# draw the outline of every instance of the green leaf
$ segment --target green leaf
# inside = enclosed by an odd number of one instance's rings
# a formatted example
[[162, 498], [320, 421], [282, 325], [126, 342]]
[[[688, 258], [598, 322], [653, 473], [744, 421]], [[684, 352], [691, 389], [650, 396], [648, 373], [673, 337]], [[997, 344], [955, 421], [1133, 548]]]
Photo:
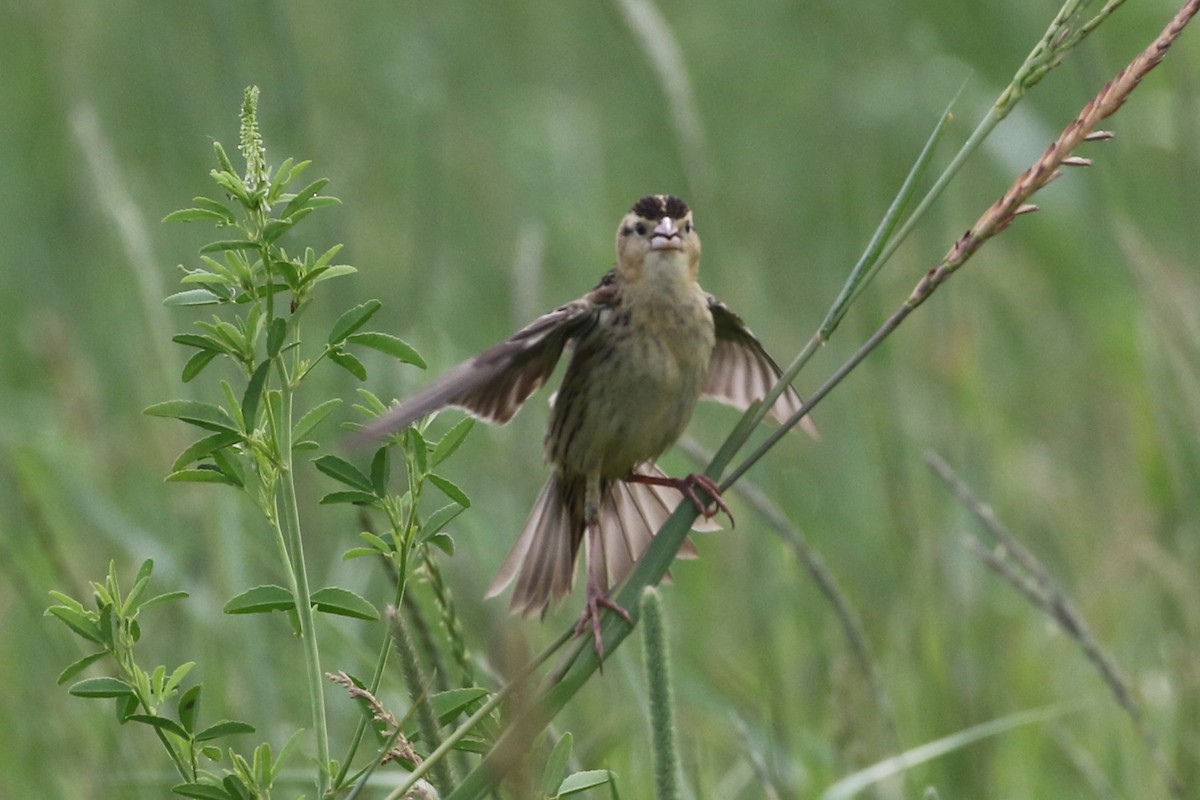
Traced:
[[452, 500], [465, 508], [470, 507], [470, 501], [466, 494], [455, 484], [442, 476], [431, 473], [426, 477], [432, 483], [448, 497]]
[[236, 800], [252, 800], [251, 795], [245, 784], [238, 776], [230, 774], [223, 779], [222, 783], [230, 797]]
[[476, 420], [468, 416], [456, 423], [442, 438], [435, 447], [430, 459], [430, 466], [435, 467], [444, 461], [458, 449], [473, 428]]
[[163, 304], [167, 306], [189, 306], [210, 305], [222, 302], [223, 298], [208, 289], [191, 289], [172, 294], [164, 299]]
[[145, 559], [141, 565], [132, 587], [126, 596], [121, 609], [121, 617], [134, 617], [139, 607], [139, 602], [147, 587], [153, 570], [153, 559]]
[[83, 680], [76, 683], [69, 688], [69, 694], [75, 696], [101, 698], [134, 696], [134, 689], [130, 684], [120, 679], [112, 677], [98, 677]]
[[204, 783], [191, 782], [173, 786], [171, 791], [176, 794], [196, 800], [235, 800], [224, 788]]
[[296, 164], [292, 158], [288, 158], [279, 166], [272, 184], [272, 193], [270, 198], [272, 203], [276, 202], [292, 181], [310, 165], [311, 161], [303, 161]]
[[349, 265], [335, 265], [327, 267], [319, 267], [309, 272], [305, 277], [303, 283], [310, 283], [314, 285], [322, 281], [342, 276], [356, 273], [358, 269]]
[[210, 243], [202, 247], [199, 252], [203, 254], [233, 250], [236, 251], [258, 251], [260, 244], [251, 240], [225, 240]]
[[281, 586], [273, 585], [260, 585], [240, 593], [226, 603], [223, 609], [226, 614], [243, 614], [266, 613], [276, 611], [286, 611], [294, 608], [294, 601], [290, 592]]
[[418, 543], [424, 542], [444, 529], [446, 525], [466, 509], [456, 502], [445, 505], [429, 515], [421, 527], [416, 539]]
[[178, 702], [178, 712], [181, 724], [189, 734], [194, 730], [199, 713], [200, 697], [202, 688], [201, 684], [196, 684], [183, 693]]
[[306, 263], [311, 263], [314, 270], [324, 269], [330, 267], [333, 258], [343, 249], [343, 245], [339, 243], [333, 245], [318, 257], [314, 260], [306, 256]]
[[355, 356], [342, 350], [334, 349], [329, 352], [329, 358], [334, 362], [349, 372], [360, 380], [366, 380], [367, 374], [365, 367]]
[[64, 606], [52, 606], [47, 609], [47, 613], [59, 619], [79, 635], [87, 640], [100, 644], [106, 644], [100, 628], [95, 620], [86, 613]]
[[225, 720], [208, 727], [195, 735], [196, 741], [208, 741], [225, 736], [255, 732], [255, 728], [248, 723], [237, 721]]
[[293, 440], [298, 441], [305, 437], [330, 413], [342, 403], [341, 399], [335, 398], [323, 402], [307, 412], [298, 420], [293, 430]]
[[323, 505], [328, 505], [348, 503], [359, 505], [373, 505], [378, 502], [378, 498], [374, 495], [370, 493], [358, 491], [338, 491], [329, 493], [322, 497], [319, 502]]
[[348, 310], [342, 314], [333, 327], [328, 338], [328, 344], [336, 346], [361, 327], [381, 308], [382, 304], [379, 300], [373, 299]]
[[210, 435], [198, 440], [190, 445], [177, 457], [172, 466], [172, 470], [177, 471], [206, 457], [216, 450], [233, 444], [243, 439], [240, 434], [228, 431], [222, 431]]
[[215, 467], [207, 465], [203, 465], [199, 468], [176, 470], [165, 477], [165, 482], [190, 482], [231, 485], [240, 488], [244, 485]]
[[117, 719], [120, 724], [124, 724], [128, 717], [136, 712], [139, 706], [137, 695], [131, 694], [130, 695], [114, 698], [114, 709]]
[[228, 156], [219, 141], [213, 141], [214, 150], [218, 163], [222, 170], [232, 175], [236, 172]]
[[219, 406], [199, 401], [189, 400], [172, 400], [152, 405], [144, 410], [145, 415], [173, 418], [210, 430], [241, 433], [229, 413]]
[[543, 795], [550, 798], [554, 797], [566, 776], [573, 745], [573, 735], [567, 731], [557, 742], [548, 759], [543, 773], [542, 790]]
[[405, 363], [413, 364], [422, 369], [426, 368], [426, 363], [416, 350], [399, 338], [385, 333], [377, 332], [361, 332], [349, 335], [345, 339], [348, 344], [359, 345], [370, 348], [394, 357]]
[[276, 241], [293, 226], [294, 222], [299, 221], [299, 217], [292, 220], [278, 219], [274, 219], [268, 222], [264, 227], [262, 234], [264, 241], [270, 244]]
[[162, 219], [162, 223], [181, 222], [211, 221], [221, 224], [229, 223], [225, 216], [210, 209], [198, 208], [192, 207], [178, 210], [167, 215]]
[[233, 224], [237, 221], [234, 212], [221, 202], [203, 196], [193, 197], [193, 202], [198, 206], [206, 209], [222, 216], [227, 224]]
[[589, 770], [574, 773], [563, 780], [557, 791], [556, 797], [562, 798], [608, 784], [613, 780], [613, 773], [608, 770]]
[[271, 322], [268, 328], [267, 339], [267, 356], [272, 359], [276, 357], [281, 350], [287, 334], [287, 321], [281, 317], [276, 317]]
[[77, 660], [64, 669], [59, 675], [56, 681], [56, 685], [61, 685], [77, 675], [93, 663], [108, 654], [105, 650], [89, 655]]
[[380, 536], [369, 531], [362, 531], [359, 535], [362, 540], [366, 542], [379, 553], [390, 554], [396, 550], [389, 541]]
[[259, 402], [273, 361], [267, 358], [256, 368], [247, 384], [241, 405], [242, 417], [248, 433], [254, 430], [256, 421]]
[[335, 455], [327, 454], [313, 461], [314, 466], [323, 473], [346, 485], [370, 493], [372, 489], [372, 481], [356, 467], [348, 461]]
[[357, 558], [373, 556], [378, 556], [382, 553], [374, 548], [362, 547], [349, 548], [344, 552], [341, 557], [343, 561], [348, 561]]
[[182, 664], [174, 670], [164, 686], [164, 695], [168, 695], [175, 691], [189, 672], [195, 667], [196, 662], [186, 662]]
[[141, 604], [141, 609], [144, 610], [152, 606], [165, 602], [186, 598], [190, 595], [185, 591], [173, 591], [154, 596]]
[[229, 351], [223, 343], [212, 337], [198, 334], [179, 334], [171, 338], [173, 342], [203, 350], [213, 351], [217, 353], [224, 353]]
[[315, 610], [326, 613], [371, 621], [379, 619], [379, 612], [372, 604], [360, 596], [348, 590], [338, 587], [327, 587], [314, 592], [310, 598]]
[[487, 697], [490, 693], [486, 688], [476, 686], [453, 689], [435, 694], [430, 698], [432, 708], [440, 724], [445, 725], [453, 720], [480, 700]]
[[388, 448], [380, 447], [376, 452], [372, 460], [370, 480], [372, 489], [380, 497], [386, 496], [390, 470], [390, 458]]
[[187, 383], [194, 379], [203, 369], [217, 357], [218, 353], [207, 350], [201, 350], [194, 353], [185, 364], [181, 374], [181, 382]]
[[453, 749], [476, 754], [487, 754], [492, 749], [492, 743], [486, 740], [470, 736], [465, 736], [456, 743]]
[[139, 722], [170, 733], [184, 740], [188, 739], [188, 732], [177, 722], [169, 718], [150, 714], [132, 714], [124, 718], [128, 721]]
[[427, 544], [434, 546], [446, 553], [448, 556], [453, 557], [455, 552], [454, 541], [448, 534], [444, 532], [434, 534], [428, 538]]
[[241, 178], [237, 175], [235, 170], [228, 169], [224, 170], [210, 170], [210, 175], [217, 184], [228, 193], [237, 198], [242, 205], [248, 207], [253, 207], [253, 202]]
[[231, 450], [227, 449], [217, 449], [212, 455], [217, 470], [224, 475], [229, 483], [238, 487], [244, 487], [245, 481], [243, 470]]
[[407, 453], [417, 474], [424, 476], [428, 471], [428, 447], [426, 439], [416, 427], [409, 427], [404, 432]]
[[281, 218], [286, 219], [290, 217], [307, 204], [310, 199], [314, 197], [317, 193], [329, 183], [329, 179], [325, 178], [321, 178], [311, 183], [294, 196], [280, 213]]

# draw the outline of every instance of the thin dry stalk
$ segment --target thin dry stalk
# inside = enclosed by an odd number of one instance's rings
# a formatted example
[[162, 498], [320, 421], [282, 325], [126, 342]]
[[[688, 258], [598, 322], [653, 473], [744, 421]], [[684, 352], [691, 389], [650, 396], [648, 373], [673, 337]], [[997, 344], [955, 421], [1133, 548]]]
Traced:
[[1037, 162], [1018, 177], [1014, 183], [953, 246], [939, 265], [928, 272], [913, 291], [908, 301], [910, 308], [919, 305], [989, 239], [1009, 226], [1017, 216], [1038, 210], [1028, 202], [1036, 192], [1060, 176], [1063, 167], [1084, 167], [1092, 165], [1092, 160], [1071, 155], [1084, 142], [1107, 140], [1113, 136], [1111, 132], [1095, 130], [1100, 123], [1117, 112], [1144, 77], [1160, 63], [1168, 50], [1200, 7], [1200, 0], [1189, 0], [1154, 41], [1099, 92], [1051, 145]]
[[967, 534], [967, 547], [990, 568], [1018, 589], [1035, 606], [1051, 617], [1076, 644], [1098, 671], [1119, 705], [1128, 715], [1146, 746], [1159, 766], [1172, 793], [1181, 797], [1185, 795], [1184, 786], [1173, 770], [1157, 738], [1146, 722], [1144, 710], [1114, 661], [1099, 645], [1082, 615], [1047, 569], [1000, 520], [990, 506], [979, 498], [939, 455], [929, 451], [924, 457], [930, 468], [992, 537], [996, 546], [990, 547], [973, 534]]
[[384, 729], [384, 737], [395, 740], [384, 752], [379, 761], [379, 765], [384, 765], [393, 760], [398, 760], [418, 765], [421, 761], [407, 739], [400, 731], [402, 723], [382, 703], [378, 698], [367, 689], [357, 685], [347, 673], [339, 671], [335, 673], [326, 673], [327, 679], [342, 686], [352, 700], [362, 700], [371, 711], [372, 719], [381, 724]]
[[1018, 216], [1039, 210], [1029, 201], [1036, 192], [1061, 175], [1063, 168], [1089, 166], [1092, 160], [1073, 156], [1073, 152], [1084, 142], [1104, 141], [1113, 137], [1112, 132], [1095, 130], [1100, 123], [1115, 113], [1150, 71], [1154, 69], [1200, 8], [1200, 0], [1188, 0], [1155, 40], [1112, 79], [1064, 130], [1037, 162], [1018, 177], [1012, 185], [952, 247], [939, 264], [927, 271], [914, 288], [907, 299], [845, 363], [810, 396], [804, 406], [790, 417], [720, 482], [721, 491], [729, 488], [792, 428], [802, 419], [876, 348], [901, 325], [911, 312], [923, 303], [990, 239], [1007, 228]]

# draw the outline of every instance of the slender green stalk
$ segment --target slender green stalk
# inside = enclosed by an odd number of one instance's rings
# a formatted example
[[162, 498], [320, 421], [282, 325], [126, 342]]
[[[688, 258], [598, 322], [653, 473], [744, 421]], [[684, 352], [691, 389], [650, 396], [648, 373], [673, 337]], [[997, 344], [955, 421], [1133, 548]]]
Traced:
[[640, 604], [645, 623], [642, 627], [646, 675], [651, 722], [656, 792], [657, 800], [678, 800], [680, 796], [678, 775], [679, 761], [676, 746], [673, 713], [673, 699], [668, 648], [660, 593], [653, 587], [645, 587]]
[[[292, 411], [293, 392], [285, 381], [282, 386], [281, 423], [277, 430], [281, 458], [280, 469], [280, 481], [279, 516], [292, 558], [288, 569], [303, 646], [305, 673], [316, 740], [318, 767], [318, 798], [323, 798], [328, 790], [330, 757], [328, 730], [324, 697], [324, 681], [321, 669], [313, 609], [309, 598], [311, 594], [304, 558], [299, 515], [294, 480], [291, 427], [293, 418]], [[280, 364], [280, 371], [286, 379], [286, 372]]]

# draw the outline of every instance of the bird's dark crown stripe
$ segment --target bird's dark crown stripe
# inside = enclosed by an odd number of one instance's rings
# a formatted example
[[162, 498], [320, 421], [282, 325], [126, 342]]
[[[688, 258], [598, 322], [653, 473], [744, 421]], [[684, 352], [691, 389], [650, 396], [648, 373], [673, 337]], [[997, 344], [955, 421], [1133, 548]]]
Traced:
[[650, 195], [640, 199], [633, 205], [632, 212], [645, 219], [657, 220], [663, 217], [670, 217], [674, 219], [683, 219], [690, 211], [688, 205], [679, 197], [672, 195]]

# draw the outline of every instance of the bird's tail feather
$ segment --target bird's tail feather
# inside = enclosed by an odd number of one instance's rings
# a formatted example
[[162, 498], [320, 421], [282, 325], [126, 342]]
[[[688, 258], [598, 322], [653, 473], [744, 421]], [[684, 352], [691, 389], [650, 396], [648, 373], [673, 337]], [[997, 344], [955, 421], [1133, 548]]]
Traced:
[[[575, 559], [584, 531], [581, 499], [571, 503], [571, 491], [556, 472], [544, 486], [518, 539], [487, 592], [486, 597], [496, 596], [515, 580], [516, 585], [510, 607], [513, 613], [543, 613], [550, 605], [558, 602], [571, 591], [575, 570]], [[603, 492], [599, 514], [599, 536], [589, 536], [589, 568], [605, 592], [625, 579], [652, 539], [680, 501], [679, 493], [665, 486], [616, 480], [609, 483]], [[678, 553], [680, 558], [697, 558], [697, 552], [691, 540], [686, 540]], [[665, 474], [652, 462], [636, 469], [642, 474], [661, 477]], [[692, 528], [698, 531], [718, 530], [720, 526], [701, 517]]]
[[544, 485], [516, 542], [485, 595], [488, 599], [501, 593], [515, 580], [516, 584], [510, 606], [512, 613], [544, 613], [550, 604], [558, 602], [570, 592], [573, 584], [575, 560], [584, 525], [581, 511], [572, 512], [572, 508], [581, 508], [582, 502], [569, 502], [568, 490], [556, 471]]
[[[671, 515], [681, 499], [681, 495], [671, 488], [653, 484], [616, 481], [603, 498], [600, 515], [599, 536], [593, 551], [589, 553], [589, 566], [598, 574], [600, 586], [606, 591], [619, 584], [626, 578], [649, 545], [654, 536]], [[678, 558], [693, 559], [699, 557], [692, 540], [686, 539], [680, 549]], [[654, 463], [645, 463], [634, 472], [654, 477], [666, 477]], [[720, 525], [700, 517], [692, 528], [698, 531], [718, 530]], [[588, 537], [590, 548], [594, 538]]]

